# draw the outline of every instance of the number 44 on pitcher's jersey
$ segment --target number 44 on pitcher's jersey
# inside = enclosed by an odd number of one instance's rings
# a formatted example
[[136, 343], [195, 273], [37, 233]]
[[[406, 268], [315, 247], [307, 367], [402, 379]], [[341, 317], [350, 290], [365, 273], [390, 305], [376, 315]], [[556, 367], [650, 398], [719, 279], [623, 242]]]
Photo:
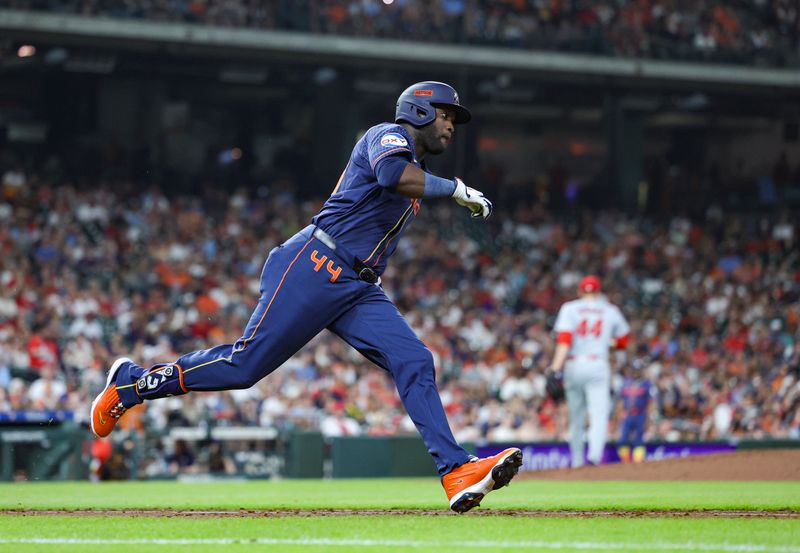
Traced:
[[628, 323], [618, 307], [604, 299], [578, 299], [564, 303], [557, 316], [554, 331], [561, 341], [565, 338], [570, 345], [570, 355], [576, 357], [594, 357], [607, 360], [609, 355], [609, 348], [616, 340], [629, 334], [630, 328]]

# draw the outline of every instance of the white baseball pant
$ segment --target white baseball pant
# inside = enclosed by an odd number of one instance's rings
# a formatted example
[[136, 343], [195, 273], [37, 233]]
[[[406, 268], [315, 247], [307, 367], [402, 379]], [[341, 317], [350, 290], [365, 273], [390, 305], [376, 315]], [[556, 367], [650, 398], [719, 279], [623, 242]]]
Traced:
[[589, 445], [587, 457], [590, 462], [600, 464], [606, 443], [608, 422], [611, 407], [610, 388], [610, 368], [607, 361], [597, 360], [576, 359], [565, 364], [565, 391], [569, 414], [570, 437], [569, 442], [573, 469], [584, 465], [584, 449], [587, 411], [589, 418], [588, 441]]

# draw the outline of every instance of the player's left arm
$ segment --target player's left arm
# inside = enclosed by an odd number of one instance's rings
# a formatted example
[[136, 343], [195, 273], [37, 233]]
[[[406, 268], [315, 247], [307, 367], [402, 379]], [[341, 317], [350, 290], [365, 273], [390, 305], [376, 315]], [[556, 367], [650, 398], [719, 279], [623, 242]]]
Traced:
[[466, 186], [459, 178], [445, 179], [426, 172], [410, 161], [414, 159], [409, 140], [402, 128], [396, 127], [380, 133], [369, 131], [370, 135], [366, 139], [367, 144], [365, 155], [375, 174], [378, 184], [408, 198], [421, 198], [430, 199], [444, 197], [452, 197], [456, 202], [470, 210], [473, 217], [482, 217], [486, 219], [492, 212], [492, 204], [479, 190]]
[[613, 343], [614, 348], [618, 350], [626, 350], [630, 342], [630, 333], [629, 333], [615, 339]]
[[[410, 198], [424, 198], [426, 179], [426, 172], [414, 165], [396, 156], [395, 158], [388, 160], [386, 164], [392, 173], [393, 181], [389, 186], [393, 187], [397, 193]], [[455, 188], [455, 183], [452, 181], [447, 181], [447, 186], [450, 190], [450, 195]], [[379, 183], [384, 184], [381, 179], [384, 167], [381, 167], [381, 171], [378, 175]]]
[[[395, 187], [395, 192], [410, 198], [423, 198], [428, 199], [444, 197], [452, 197], [456, 202], [470, 210], [473, 217], [479, 217], [488, 218], [493, 208], [492, 202], [487, 199], [483, 193], [478, 190], [465, 185], [459, 178], [451, 179], [445, 179], [426, 172], [414, 165], [401, 160], [405, 165]], [[393, 166], [397, 161], [391, 160]]]

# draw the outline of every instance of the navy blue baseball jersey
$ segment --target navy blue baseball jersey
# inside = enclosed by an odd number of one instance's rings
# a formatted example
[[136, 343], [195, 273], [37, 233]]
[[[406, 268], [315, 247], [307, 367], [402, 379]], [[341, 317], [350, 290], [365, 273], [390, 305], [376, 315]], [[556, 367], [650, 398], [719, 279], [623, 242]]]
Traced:
[[637, 378], [625, 378], [621, 393], [624, 411], [626, 416], [646, 413], [651, 394], [652, 386], [649, 380]]
[[400, 236], [419, 210], [422, 200], [407, 198], [381, 185], [376, 176], [377, 168], [390, 157], [399, 155], [415, 165], [422, 166], [416, 159], [413, 139], [403, 126], [392, 123], [383, 123], [370, 128], [357, 143], [334, 191], [312, 223], [325, 231], [349, 251], [380, 274], [384, 271], [387, 261], [396, 248]]

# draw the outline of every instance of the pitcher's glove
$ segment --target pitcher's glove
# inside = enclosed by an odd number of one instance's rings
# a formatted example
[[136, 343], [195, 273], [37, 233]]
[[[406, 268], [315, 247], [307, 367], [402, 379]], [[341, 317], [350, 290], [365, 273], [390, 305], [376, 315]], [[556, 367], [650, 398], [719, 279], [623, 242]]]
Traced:
[[563, 380], [563, 371], [556, 371], [552, 369], [548, 369], [546, 379], [546, 391], [548, 395], [553, 401], [560, 402], [565, 398], [565, 392]]

